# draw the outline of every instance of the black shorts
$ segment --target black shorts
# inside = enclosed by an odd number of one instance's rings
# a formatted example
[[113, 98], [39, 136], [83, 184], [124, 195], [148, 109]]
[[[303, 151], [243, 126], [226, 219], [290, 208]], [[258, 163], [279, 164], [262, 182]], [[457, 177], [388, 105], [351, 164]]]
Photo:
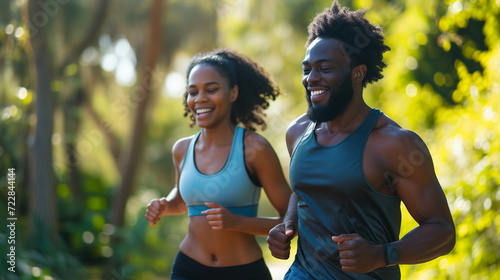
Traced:
[[219, 280], [272, 280], [272, 278], [268, 268], [265, 263], [263, 258], [248, 264], [226, 267], [212, 267], [203, 265], [179, 251], [174, 261], [170, 279], [173, 280], [208, 280], [212, 279]]

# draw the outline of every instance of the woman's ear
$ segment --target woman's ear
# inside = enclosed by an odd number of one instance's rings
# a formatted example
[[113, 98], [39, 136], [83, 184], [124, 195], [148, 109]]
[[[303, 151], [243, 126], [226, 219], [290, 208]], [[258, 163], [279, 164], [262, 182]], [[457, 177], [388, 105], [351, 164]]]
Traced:
[[230, 95], [230, 102], [233, 102], [237, 100], [239, 91], [238, 86], [239, 85], [235, 85], [231, 90]]
[[360, 64], [352, 69], [351, 74], [353, 84], [360, 83], [363, 81], [366, 74], [367, 68], [365, 64]]

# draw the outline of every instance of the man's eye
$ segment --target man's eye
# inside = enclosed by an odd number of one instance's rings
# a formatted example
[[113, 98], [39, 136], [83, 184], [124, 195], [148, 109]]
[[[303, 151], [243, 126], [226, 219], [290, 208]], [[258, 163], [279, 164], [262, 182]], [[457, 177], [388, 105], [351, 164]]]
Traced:
[[310, 72], [310, 68], [303, 68], [303, 72], [304, 74], [308, 74]]

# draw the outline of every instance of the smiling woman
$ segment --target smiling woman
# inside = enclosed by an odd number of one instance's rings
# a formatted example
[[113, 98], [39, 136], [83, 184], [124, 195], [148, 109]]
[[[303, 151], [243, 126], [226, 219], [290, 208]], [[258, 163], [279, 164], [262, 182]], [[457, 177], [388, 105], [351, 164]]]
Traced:
[[[279, 93], [277, 85], [272, 82], [269, 76], [259, 65], [245, 57], [228, 50], [219, 50], [208, 54], [195, 56], [188, 67], [186, 80], [189, 80], [190, 76], [193, 72], [193, 68], [204, 65], [212, 66], [218, 73], [222, 77], [227, 80], [229, 88], [237, 85], [238, 97], [234, 102], [231, 114], [231, 122], [234, 124], [241, 123], [248, 129], [255, 130], [254, 124], [266, 129], [265, 121], [262, 119], [263, 111], [268, 108], [269, 104], [268, 99], [275, 100]], [[185, 116], [190, 116], [194, 126], [195, 119], [187, 103], [188, 91], [184, 94]]]
[[219, 73], [215, 67], [208, 64], [202, 64], [192, 67], [189, 77], [188, 93], [186, 102], [198, 125], [203, 128], [209, 125], [218, 125], [218, 121], [227, 122], [226, 117], [229, 117], [231, 104], [238, 98], [238, 85], [230, 86], [226, 78]]
[[[171, 279], [256, 279], [260, 280], [271, 279], [271, 275], [264, 261], [260, 247], [255, 239], [255, 235], [266, 236], [271, 228], [280, 222], [287, 208], [291, 191], [285, 179], [277, 155], [266, 139], [254, 132], [256, 125], [265, 128], [263, 112], [269, 105], [268, 100], [274, 100], [280, 92], [267, 74], [254, 62], [230, 50], [218, 50], [211, 53], [199, 55], [193, 58], [187, 70], [187, 90], [184, 95], [185, 116], [189, 116], [192, 121], [191, 126], [196, 124], [201, 128], [197, 134], [177, 141], [172, 149], [176, 174], [176, 185], [167, 198], [153, 199], [148, 206], [146, 217], [153, 226], [162, 216], [188, 213], [189, 219], [188, 233], [180, 245], [180, 249], [172, 268]], [[257, 217], [258, 204], [262, 188], [280, 217], [269, 218]]]

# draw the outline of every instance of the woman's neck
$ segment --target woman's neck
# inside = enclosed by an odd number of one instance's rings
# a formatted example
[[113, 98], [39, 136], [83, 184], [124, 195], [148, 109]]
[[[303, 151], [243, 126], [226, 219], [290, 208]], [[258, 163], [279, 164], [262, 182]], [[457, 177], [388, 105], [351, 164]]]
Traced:
[[222, 124], [215, 127], [207, 128], [201, 128], [201, 133], [200, 137], [198, 141], [202, 140], [201, 141], [204, 145], [215, 146], [221, 146], [231, 144], [233, 139], [234, 134], [236, 127], [235, 125], [231, 123]]

